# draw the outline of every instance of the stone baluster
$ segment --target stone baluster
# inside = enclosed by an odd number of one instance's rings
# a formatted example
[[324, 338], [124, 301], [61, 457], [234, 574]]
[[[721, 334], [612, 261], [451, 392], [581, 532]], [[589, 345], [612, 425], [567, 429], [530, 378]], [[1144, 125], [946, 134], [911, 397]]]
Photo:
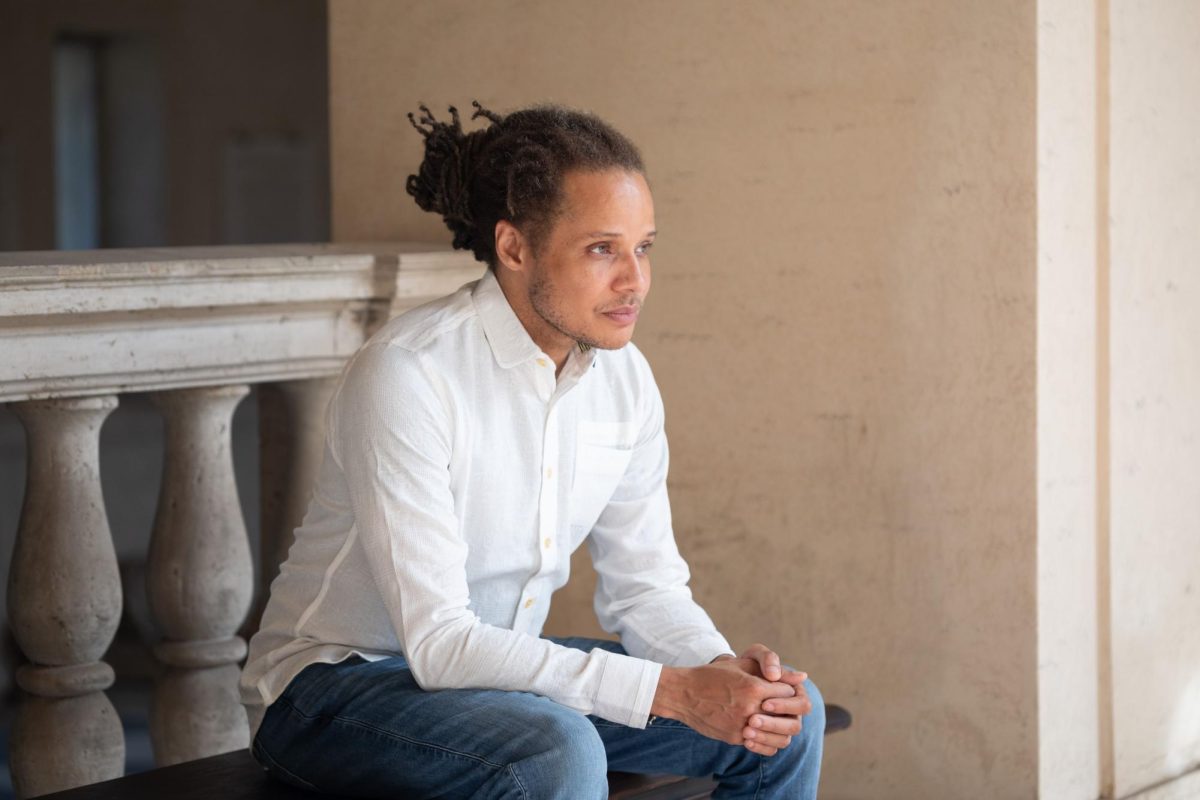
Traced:
[[150, 722], [156, 764], [163, 766], [244, 748], [249, 744], [246, 716], [238, 695], [239, 663], [246, 653], [246, 641], [235, 634], [249, 610], [253, 589], [253, 565], [233, 472], [230, 432], [234, 408], [249, 390], [244, 385], [156, 392], [151, 397], [166, 418], [166, 450], [164, 474], [147, 565], [147, 595], [151, 611], [165, 639], [154, 646], [155, 657], [166, 667], [156, 687]]
[[292, 543], [294, 530], [300, 525], [306, 512], [320, 465], [324, 447], [324, 414], [336, 382], [335, 378], [290, 381], [264, 385], [258, 389], [260, 438], [261, 516], [259, 587], [254, 610], [243, 629], [243, 635], [249, 636], [256, 631], [268, 597], [269, 586], [277, 575]]
[[101, 489], [99, 467], [99, 431], [104, 420], [118, 404], [114, 396], [16, 402], [12, 407], [27, 431], [28, 470], [24, 499], [8, 582], [8, 617], [16, 642], [31, 662], [18, 668], [16, 682], [25, 692], [11, 730], [10, 764], [16, 796], [25, 798], [122, 776], [125, 748], [121, 722], [104, 691], [115, 681], [112, 668], [101, 660], [117, 631], [122, 605], [119, 572]]

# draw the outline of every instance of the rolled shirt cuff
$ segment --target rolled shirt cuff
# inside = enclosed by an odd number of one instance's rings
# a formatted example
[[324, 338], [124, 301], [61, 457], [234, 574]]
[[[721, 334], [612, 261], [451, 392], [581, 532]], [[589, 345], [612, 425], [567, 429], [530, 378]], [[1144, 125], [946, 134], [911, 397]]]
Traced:
[[647, 723], [662, 668], [660, 664], [647, 660], [602, 650], [605, 656], [604, 668], [595, 699], [592, 713], [602, 718], [635, 728], [645, 728]]
[[678, 654], [671, 664], [673, 666], [700, 666], [709, 663], [718, 656], [724, 654], [736, 655], [727, 641], [721, 634], [715, 632], [698, 637], [690, 643], [688, 647]]

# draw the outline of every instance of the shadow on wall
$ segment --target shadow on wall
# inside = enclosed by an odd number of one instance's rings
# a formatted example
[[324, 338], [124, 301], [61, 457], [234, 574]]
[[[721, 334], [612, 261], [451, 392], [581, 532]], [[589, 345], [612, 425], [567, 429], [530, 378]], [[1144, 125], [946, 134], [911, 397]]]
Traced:
[[218, 3], [189, 0], [158, 4], [119, 0], [98, 4], [51, 0], [34, 4], [0, 0], [0, 181], [0, 250], [82, 249], [328, 240], [329, 194], [327, 20], [325, 0], [252, 0]]

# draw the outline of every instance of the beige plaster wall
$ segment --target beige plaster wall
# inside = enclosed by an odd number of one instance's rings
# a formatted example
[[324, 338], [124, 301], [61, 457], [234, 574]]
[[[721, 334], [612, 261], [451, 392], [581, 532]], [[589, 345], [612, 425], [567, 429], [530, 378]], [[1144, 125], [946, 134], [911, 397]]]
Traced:
[[1113, 3], [1111, 11], [1111, 479], [1113, 720], [1117, 797], [1200, 767], [1200, 6], [1189, 0]]
[[1098, 144], [1098, 80], [1097, 5], [1095, 0], [1042, 0], [1038, 4], [1037, 170], [1038, 206], [1037, 258], [1038, 706], [1039, 797], [1057, 800], [1090, 800], [1101, 796], [1102, 729], [1100, 694], [1100, 642], [1097, 503], [1098, 276]]
[[[829, 740], [822, 798], [1033, 797], [1037, 783], [1035, 503], [1035, 11], [1034, 2], [614, 2], [418, 2], [335, 0], [330, 5], [334, 238], [447, 238], [439, 221], [416, 210], [402, 185], [419, 160], [419, 140], [403, 115], [421, 101], [467, 107], [473, 97], [500, 110], [551, 99], [595, 110], [618, 125], [643, 146], [659, 213], [653, 293], [635, 339], [653, 363], [666, 401], [673, 462], [670, 481], [680, 548], [693, 566], [695, 594], [738, 647], [763, 639], [813, 675], [830, 699], [855, 711], [855, 729]], [[593, 631], [586, 574], [556, 601], [554, 628]]]
[[1200, 11], [1192, 2], [1110, 3], [1103, 0], [1045, 0], [1038, 5], [1038, 484], [1039, 789], [1044, 798], [1118, 797], [1139, 800], [1197, 797], [1200, 787], [1200, 482], [1200, 288], [1196, 284], [1200, 255], [1200, 111], [1195, 98], [1200, 79]]

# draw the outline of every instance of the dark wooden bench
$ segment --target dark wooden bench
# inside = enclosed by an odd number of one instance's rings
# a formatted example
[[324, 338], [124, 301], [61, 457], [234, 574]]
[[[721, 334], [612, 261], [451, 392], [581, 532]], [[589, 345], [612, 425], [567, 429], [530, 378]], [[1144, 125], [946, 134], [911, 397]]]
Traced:
[[[241, 750], [42, 796], [41, 800], [214, 800], [312, 800], [316, 797], [329, 797], [290, 787], [271, 778], [251, 757], [248, 750]], [[622, 800], [692, 800], [709, 797], [714, 785], [711, 779], [668, 776], [642, 776], [610, 772], [610, 797]], [[851, 718], [846, 710], [834, 705], [827, 705], [826, 735], [850, 727]]]

